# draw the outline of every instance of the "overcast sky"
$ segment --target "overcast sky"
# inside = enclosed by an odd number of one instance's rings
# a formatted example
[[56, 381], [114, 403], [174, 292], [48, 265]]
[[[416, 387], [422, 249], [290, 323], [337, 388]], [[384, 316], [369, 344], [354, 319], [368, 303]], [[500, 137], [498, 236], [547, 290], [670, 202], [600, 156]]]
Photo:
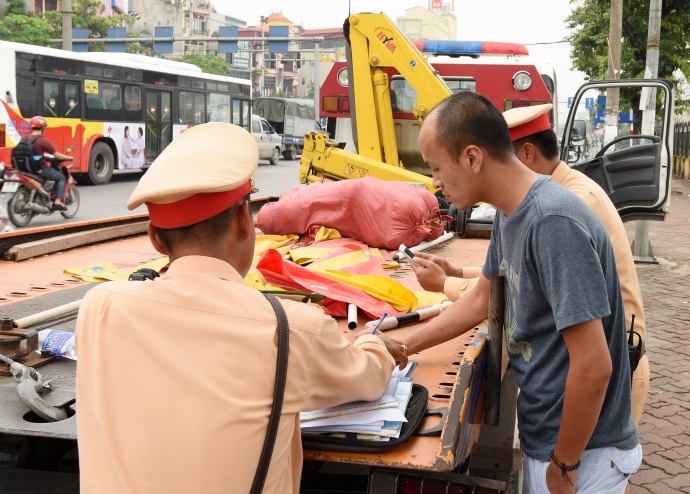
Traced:
[[[533, 0], [527, 1], [505, 0], [455, 0], [454, 11], [458, 19], [458, 39], [467, 40], [516, 42], [525, 44], [561, 41], [566, 35], [566, 29], [563, 21], [572, 8], [569, 0]], [[258, 25], [260, 16], [282, 11], [286, 17], [308, 29], [340, 27], [348, 14], [348, 0], [307, 1], [303, 0], [212, 0], [217, 11], [242, 19], [250, 25]], [[557, 73], [559, 100], [566, 101], [584, 81], [582, 74], [571, 71], [570, 49], [567, 43], [560, 44], [528, 46], [531, 56], [552, 64]], [[385, 12], [393, 21], [404, 13], [405, 9], [417, 6], [429, 7], [427, 0], [351, 0], [351, 12]]]

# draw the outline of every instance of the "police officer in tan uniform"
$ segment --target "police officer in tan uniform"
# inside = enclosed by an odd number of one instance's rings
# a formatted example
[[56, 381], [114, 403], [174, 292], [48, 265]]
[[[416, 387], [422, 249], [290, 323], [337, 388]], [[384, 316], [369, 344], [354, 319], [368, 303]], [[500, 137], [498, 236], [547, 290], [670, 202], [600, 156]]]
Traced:
[[[636, 315], [634, 328], [644, 339], [645, 333], [645, 320], [642, 298], [633, 258], [624, 227], [619, 215], [604, 190], [592, 180], [578, 171], [572, 169], [558, 158], [558, 144], [550, 124], [548, 112], [552, 109], [552, 104], [547, 104], [509, 110], [503, 113], [508, 126], [516, 153], [521, 162], [539, 174], [550, 175], [552, 180], [570, 190], [584, 201], [603, 223], [610, 237], [618, 271], [625, 311], [627, 329], [631, 326], [632, 314]], [[422, 287], [431, 291], [443, 291], [450, 300], [455, 301], [477, 283], [481, 270], [475, 267], [456, 268], [440, 257], [420, 253], [416, 255], [424, 259], [419, 262], [430, 269], [420, 269], [412, 266]], [[644, 354], [633, 374], [632, 409], [635, 424], [639, 423], [650, 386], [650, 374], [648, 357]]]
[[[128, 202], [130, 210], [146, 203], [150, 215], [149, 236], [155, 249], [171, 258], [168, 271], [155, 281], [103, 283], [90, 290], [81, 307], [76, 329], [78, 358], [77, 389], [81, 487], [82, 493], [249, 493], [266, 433], [276, 383], [277, 319], [273, 308], [262, 294], [242, 284], [252, 262], [255, 232], [248, 198], [259, 157], [254, 138], [239, 126], [223, 123], [209, 123], [189, 129], [169, 145], [143, 177]], [[298, 493], [302, 466], [299, 413], [352, 401], [378, 399], [385, 390], [395, 363], [376, 335], [359, 338], [353, 346], [340, 334], [335, 321], [316, 306], [282, 300], [289, 324], [289, 358], [284, 401], [274, 450], [263, 493]]]

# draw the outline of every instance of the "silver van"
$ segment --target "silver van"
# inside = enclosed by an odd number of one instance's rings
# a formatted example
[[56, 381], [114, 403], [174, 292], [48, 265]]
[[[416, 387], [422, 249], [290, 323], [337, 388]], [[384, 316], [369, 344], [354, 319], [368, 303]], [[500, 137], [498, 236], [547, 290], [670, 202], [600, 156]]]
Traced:
[[282, 147], [282, 138], [268, 122], [267, 120], [257, 115], [252, 114], [252, 133], [259, 149], [259, 155], [260, 159], [268, 159], [271, 165], [277, 165], [283, 150]]

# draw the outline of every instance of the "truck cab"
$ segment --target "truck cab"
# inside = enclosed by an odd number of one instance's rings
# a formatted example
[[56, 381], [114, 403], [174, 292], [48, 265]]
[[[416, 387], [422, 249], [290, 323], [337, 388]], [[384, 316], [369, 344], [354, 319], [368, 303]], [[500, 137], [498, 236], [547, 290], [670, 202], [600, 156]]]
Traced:
[[267, 120], [255, 114], [252, 114], [252, 125], [251, 130], [258, 148], [260, 159], [267, 159], [271, 165], [277, 165], [283, 150], [283, 145], [282, 138], [270, 124]]

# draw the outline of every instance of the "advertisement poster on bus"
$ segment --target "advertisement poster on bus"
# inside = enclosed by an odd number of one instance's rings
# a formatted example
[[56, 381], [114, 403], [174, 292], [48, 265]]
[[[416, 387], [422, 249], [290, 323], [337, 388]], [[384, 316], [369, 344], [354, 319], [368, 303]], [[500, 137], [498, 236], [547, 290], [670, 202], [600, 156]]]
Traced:
[[145, 134], [145, 126], [143, 123], [131, 122], [105, 122], [103, 132], [104, 136], [112, 138], [117, 146], [119, 161], [116, 165], [118, 169], [139, 169], [146, 163]]
[[175, 140], [180, 134], [194, 126], [193, 124], [177, 124], [173, 125], [173, 132], [172, 139]]

